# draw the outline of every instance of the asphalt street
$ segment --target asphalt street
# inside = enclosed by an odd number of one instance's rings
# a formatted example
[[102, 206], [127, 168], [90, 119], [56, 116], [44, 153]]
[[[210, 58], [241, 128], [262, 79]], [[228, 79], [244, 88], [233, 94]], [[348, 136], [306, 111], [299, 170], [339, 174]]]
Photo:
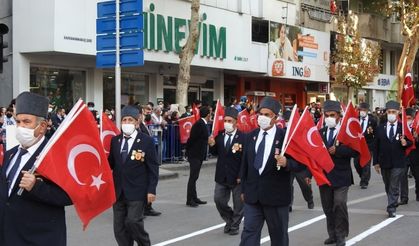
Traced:
[[[202, 205], [197, 208], [190, 208], [185, 205], [186, 187], [188, 176], [188, 170], [183, 169], [177, 170], [178, 178], [160, 180], [158, 187], [157, 201], [153, 205], [155, 209], [164, 213], [158, 217], [146, 217], [145, 226], [150, 236], [153, 245], [204, 246], [239, 245], [241, 235], [231, 236], [223, 233], [223, 222], [218, 214], [213, 201], [214, 177], [215, 165], [209, 165], [201, 170], [201, 174], [197, 184], [198, 196], [203, 200], [207, 200], [208, 204]], [[415, 201], [413, 179], [409, 179], [410, 190], [409, 203], [398, 208], [396, 218], [389, 219], [385, 210], [387, 200], [384, 191], [384, 186], [380, 176], [373, 171], [370, 186], [365, 190], [361, 190], [358, 184], [359, 180], [355, 171], [353, 170], [355, 181], [349, 192], [348, 203], [350, 223], [350, 234], [347, 240], [347, 245], [369, 245], [392, 246], [396, 245], [415, 246], [419, 245], [418, 227], [419, 223], [419, 202]], [[309, 210], [302, 196], [297, 183], [295, 181], [295, 198], [293, 211], [290, 215], [289, 228], [290, 245], [322, 245], [327, 236], [325, 220], [321, 207], [318, 189], [314, 184], [314, 198], [315, 206], [314, 210]], [[67, 207], [67, 222], [68, 246], [82, 246], [93, 245], [110, 246], [117, 245], [113, 234], [112, 215], [112, 210], [110, 209], [93, 220], [85, 232], [83, 231], [81, 223], [77, 216], [73, 207]], [[270, 245], [266, 224], [262, 233], [262, 245]]]

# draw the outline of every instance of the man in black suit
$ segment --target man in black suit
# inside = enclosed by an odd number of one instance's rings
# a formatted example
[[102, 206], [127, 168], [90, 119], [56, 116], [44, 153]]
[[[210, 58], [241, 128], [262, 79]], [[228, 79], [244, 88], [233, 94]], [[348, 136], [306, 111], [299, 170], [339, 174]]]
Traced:
[[[410, 151], [410, 152], [406, 159], [407, 161], [407, 165], [403, 172], [403, 173], [400, 179], [400, 200], [399, 205], [404, 205], [408, 204], [409, 197], [408, 196], [409, 192], [408, 183], [408, 174], [409, 166], [412, 171], [412, 174], [415, 173], [414, 178], [415, 176], [415, 184], [416, 182], [417, 170], [414, 170], [417, 165], [416, 163], [417, 161], [416, 157], [417, 153], [416, 152], [419, 147], [417, 143], [416, 144], [416, 148]], [[417, 133], [412, 129], [412, 123], [416, 113], [414, 109], [412, 108], [407, 108], [406, 111], [406, 119], [409, 129], [413, 136]], [[415, 142], [417, 142], [417, 138], [415, 138]]]
[[143, 211], [145, 205], [154, 201], [156, 196], [156, 188], [158, 181], [158, 169], [157, 156], [153, 141], [150, 137], [136, 130], [138, 122], [139, 111], [137, 107], [129, 105], [123, 108], [121, 114], [121, 134], [112, 138], [111, 142], [110, 153], [108, 158], [111, 169], [112, 167], [117, 201], [113, 206], [114, 220], [114, 232], [116, 240], [119, 246], [132, 246], [136, 241], [138, 245], [146, 246], [151, 245], [148, 233], [144, 230]]
[[[214, 201], [222, 219], [226, 222], [223, 232], [232, 235], [237, 235], [239, 232], [239, 228], [243, 215], [243, 203], [240, 198], [241, 191], [240, 184], [240, 170], [242, 158], [242, 150], [245, 143], [245, 134], [237, 129], [237, 120], [238, 112], [235, 108], [227, 107], [225, 109], [224, 124], [224, 131], [219, 133], [215, 139], [211, 136], [209, 140], [210, 150], [213, 155], [218, 155], [215, 176], [215, 182]], [[233, 210], [228, 204], [231, 194], [233, 199]]]
[[55, 130], [58, 129], [58, 128], [64, 119], [65, 115], [65, 109], [61, 108], [59, 108], [56, 113], [51, 115], [51, 119], [53, 126]]
[[374, 167], [377, 173], [381, 174], [384, 182], [388, 200], [387, 211], [389, 217], [395, 217], [395, 214], [398, 203], [400, 187], [400, 179], [406, 167], [407, 159], [405, 152], [406, 148], [413, 144], [407, 139], [405, 139], [402, 133], [402, 124], [397, 119], [399, 113], [400, 105], [398, 102], [390, 101], [386, 103], [387, 122], [383, 123], [377, 129], [375, 141], [375, 148], [373, 160], [374, 160]]
[[[411, 117], [407, 116], [407, 122], [410, 128], [412, 128], [413, 135], [415, 139], [415, 141], [416, 149], [413, 149], [408, 156], [408, 159], [410, 167], [412, 171], [413, 176], [415, 180], [415, 187], [416, 201], [419, 201], [419, 141], [418, 132], [416, 132], [413, 128], [412, 123], [414, 118], [417, 113], [413, 109], [409, 108], [408, 110], [407, 108], [407, 115], [409, 115], [409, 110], [411, 113], [410, 112]], [[408, 184], [407, 180], [405, 186], [408, 190]], [[410, 120], [408, 119], [411, 118]]]
[[241, 182], [242, 188], [242, 198], [244, 201], [244, 228], [241, 237], [241, 246], [252, 246], [260, 244], [261, 232], [265, 220], [269, 230], [271, 245], [278, 245], [285, 246], [289, 244], [288, 232], [289, 210], [288, 212], [291, 199], [290, 174], [290, 170], [295, 170], [299, 167], [295, 161], [280, 154], [283, 143], [285, 132], [276, 126], [276, 117], [280, 110], [280, 103], [271, 97], [264, 97], [261, 102], [258, 109], [258, 123], [260, 128], [253, 131], [246, 136], [245, 146], [242, 158]]
[[[16, 137], [20, 144], [6, 152], [3, 165], [0, 169], [0, 245], [5, 246], [28, 245], [51, 245], [66, 246], [66, 232], [65, 213], [64, 206], [72, 204], [70, 198], [62, 189], [52, 182], [43, 177], [28, 173], [34, 164], [37, 157], [45, 146], [48, 140], [44, 136], [47, 130], [47, 124], [46, 119], [48, 112], [48, 106], [49, 102], [48, 98], [29, 92], [23, 92], [16, 98], [16, 120], [17, 126]], [[24, 191], [20, 197], [17, 193], [19, 189], [23, 187]]]
[[345, 239], [348, 235], [349, 231], [349, 225], [347, 203], [347, 199], [349, 186], [353, 184], [353, 178], [351, 168], [351, 158], [356, 157], [357, 156], [357, 152], [343, 144], [339, 143], [336, 139], [340, 126], [340, 113], [341, 107], [339, 102], [328, 100], [324, 102], [324, 117], [326, 126], [320, 130], [320, 133], [331, 157], [335, 167], [326, 175], [332, 186], [324, 185], [319, 187], [322, 206], [324, 212], [326, 216], [327, 230], [329, 238], [325, 240], [324, 244], [332, 244], [336, 243], [337, 246], [341, 246], [345, 245]]
[[[303, 197], [307, 203], [308, 210], [309, 209], [314, 209], [313, 194], [311, 184], [311, 175], [308, 169], [304, 167], [304, 169], [298, 172], [292, 172], [290, 173], [291, 177], [290, 181], [291, 187], [291, 203], [289, 209], [290, 212], [292, 212], [292, 207], [294, 199], [294, 186], [293, 188], [294, 179], [296, 179], [298, 183], [302, 193]], [[283, 113], [283, 118], [286, 124], [284, 128], [285, 133], [286, 132], [288, 125], [289, 120], [291, 115], [291, 111], [288, 110]]]
[[[151, 135], [149, 128], [144, 124], [143, 119], [144, 115], [143, 114], [143, 110], [141, 106], [139, 106], [138, 128], [139, 131], [148, 136], [152, 136]], [[160, 216], [161, 214], [161, 212], [157, 211], [152, 207], [152, 203], [150, 202], [145, 205], [144, 211], [144, 215], [147, 216]]]
[[[373, 156], [376, 128], [377, 128], [377, 123], [375, 119], [372, 115], [368, 114], [369, 108], [369, 104], [364, 102], [359, 104], [358, 108], [359, 110], [359, 119], [361, 126], [362, 131], [368, 145], [368, 148], [370, 152], [371, 156]], [[367, 189], [371, 175], [371, 160], [363, 167], [361, 167], [359, 161], [360, 161], [359, 154], [354, 160], [354, 165], [358, 174], [360, 178], [360, 185], [361, 189]]]
[[191, 129], [190, 136], [187, 141], [186, 148], [186, 154], [188, 158], [188, 162], [190, 163], [190, 174], [187, 187], [187, 196], [186, 205], [192, 207], [196, 207], [200, 204], [206, 204], [206, 201], [203, 201], [198, 198], [196, 190], [196, 182], [199, 177], [199, 175], [203, 160], [205, 160], [207, 153], [208, 144], [209, 136], [207, 125], [210, 118], [210, 112], [207, 106], [202, 106], [199, 110], [201, 118], [195, 122]]

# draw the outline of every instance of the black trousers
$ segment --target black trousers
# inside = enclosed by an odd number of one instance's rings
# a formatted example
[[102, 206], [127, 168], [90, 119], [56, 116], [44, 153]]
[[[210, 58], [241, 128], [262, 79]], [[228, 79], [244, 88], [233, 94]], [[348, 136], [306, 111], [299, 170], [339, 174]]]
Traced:
[[144, 210], [144, 201], [128, 201], [125, 199], [120, 199], [113, 205], [114, 223], [114, 232], [115, 238], [119, 246], [134, 246], [134, 241], [140, 246], [151, 246], [149, 235], [144, 228], [143, 214]]
[[381, 169], [381, 170], [383, 181], [385, 185], [385, 189], [387, 196], [388, 199], [387, 212], [395, 212], [398, 205], [399, 194], [400, 188], [400, 178], [402, 177], [403, 173], [405, 170], [405, 168], [393, 168], [389, 169]]
[[409, 165], [407, 165], [406, 169], [405, 167], [400, 177], [400, 201], [408, 201], [409, 199], [408, 195], [409, 195], [408, 179], [408, 175]]
[[283, 206], [280, 207], [276, 206], [266, 206], [259, 204], [249, 204], [245, 203], [244, 210], [244, 227], [242, 232], [240, 246], [253, 246], [260, 245], [261, 233], [262, 228], [265, 220], [267, 224], [272, 246], [288, 246], [289, 244], [288, 230], [289, 214], [289, 206]]
[[[371, 163], [372, 159], [372, 157], [365, 167], [361, 167], [360, 164], [360, 159], [358, 155], [355, 159], [354, 157], [354, 165], [357, 172], [360, 178], [360, 186], [368, 186], [370, 180], [371, 174]], [[370, 149], [371, 158], [373, 155], [373, 154], [371, 150]]]
[[294, 184], [294, 179], [296, 179], [302, 192], [302, 194], [304, 198], [307, 203], [313, 202], [313, 197], [311, 185], [307, 184], [306, 179], [305, 181], [306, 176], [304, 172], [291, 172], [290, 177], [291, 175], [291, 181], [290, 179], [291, 185], [291, 205], [293, 204], [294, 196], [294, 189], [293, 182]]
[[[238, 229], [242, 219], [244, 210], [243, 209], [244, 205], [240, 198], [241, 192], [241, 188], [240, 184], [232, 185], [215, 183], [214, 200], [217, 209], [219, 213], [222, 218], [226, 223], [226, 227], [233, 229]], [[228, 205], [231, 195], [233, 202], [233, 208]]]
[[348, 216], [347, 201], [349, 186], [339, 187], [332, 187], [325, 185], [319, 187], [322, 206], [324, 212], [326, 216], [327, 228], [328, 234], [330, 238], [343, 238], [348, 236], [349, 232], [349, 225]]
[[199, 177], [200, 171], [202, 164], [203, 161], [198, 159], [193, 159], [189, 158], [188, 161], [190, 164], [190, 173], [188, 182], [187, 187], [187, 201], [189, 201], [197, 199], [196, 183]]

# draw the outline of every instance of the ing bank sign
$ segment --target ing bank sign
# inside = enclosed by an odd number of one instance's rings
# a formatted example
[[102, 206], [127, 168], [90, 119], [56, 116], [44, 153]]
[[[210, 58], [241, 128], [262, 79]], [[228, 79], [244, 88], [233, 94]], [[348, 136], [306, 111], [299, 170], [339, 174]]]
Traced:
[[[144, 21], [144, 49], [159, 51], [180, 53], [181, 49], [184, 45], [189, 34], [189, 26], [191, 21], [188, 19], [176, 17], [169, 15], [160, 14], [154, 3], [149, 3], [148, 11], [144, 11], [143, 15]], [[195, 53], [203, 57], [209, 57], [222, 60], [227, 58], [227, 27], [223, 26], [218, 26], [207, 22], [207, 14], [200, 12], [201, 20], [198, 25], [199, 35], [199, 40], [196, 46]]]

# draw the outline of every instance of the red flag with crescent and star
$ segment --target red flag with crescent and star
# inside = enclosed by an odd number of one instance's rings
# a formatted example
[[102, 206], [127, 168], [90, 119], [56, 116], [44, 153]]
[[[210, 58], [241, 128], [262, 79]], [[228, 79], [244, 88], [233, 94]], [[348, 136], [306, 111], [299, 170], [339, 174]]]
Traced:
[[200, 118], [200, 112], [198, 107], [193, 103], [192, 106], [192, 111], [195, 121], [198, 121]]
[[415, 105], [416, 102], [414, 90], [412, 84], [412, 76], [409, 70], [406, 75], [404, 81], [403, 89], [401, 98], [402, 100], [402, 106], [405, 108]]
[[179, 119], [178, 122], [179, 128], [179, 132], [180, 142], [183, 144], [185, 144], [190, 136], [190, 132], [193, 124], [196, 122], [195, 117], [194, 115], [191, 116]]
[[91, 117], [91, 113], [84, 103], [74, 115], [66, 128], [62, 128], [58, 135], [54, 135], [46, 147], [46, 155], [40, 156], [39, 165], [37, 169], [38, 173], [60, 186], [70, 197], [81, 220], [84, 230], [92, 219], [112, 206], [116, 200], [115, 195], [115, 191], [112, 173], [103, 148], [97, 127], [96, 121]]
[[252, 130], [258, 128], [259, 128], [259, 126], [257, 120], [257, 114], [253, 111], [250, 115], [249, 120], [250, 118], [250, 124], [252, 128]]
[[[415, 140], [411, 131], [407, 123], [406, 113], [406, 109], [402, 106], [402, 135], [406, 138], [412, 142], [412, 145], [405, 150], [406, 155], [409, 155], [412, 150], [416, 149], [415, 142]], [[412, 126], [413, 128], [413, 123]]]
[[109, 154], [111, 142], [112, 137], [115, 136], [119, 135], [121, 133], [120, 131], [111, 119], [109, 119], [107, 115], [103, 112], [102, 114], [101, 127], [101, 136], [100, 134], [101, 139], [106, 155], [109, 156]]
[[358, 114], [355, 109], [351, 101], [348, 104], [344, 117], [343, 117], [340, 129], [336, 137], [337, 140], [351, 148], [359, 153], [360, 161], [360, 166], [362, 167], [366, 166], [371, 159], [371, 155], [365, 138], [362, 132], [361, 126], [358, 118]]
[[4, 148], [3, 144], [0, 143], [0, 168], [3, 164], [4, 156]]
[[325, 174], [329, 172], [334, 168], [334, 164], [324, 144], [321, 136], [308, 110], [306, 108], [298, 121], [299, 122], [290, 119], [289, 124], [290, 124], [289, 128], [294, 129], [289, 139], [289, 143], [286, 147], [285, 152], [298, 162], [306, 165], [319, 186], [326, 184], [331, 185]]
[[240, 112], [238, 113], [237, 122], [237, 128], [241, 131], [245, 133], [247, 133], [253, 130], [254, 129], [251, 124], [250, 119], [250, 115], [246, 108]]
[[224, 117], [225, 111], [224, 113], [224, 108], [221, 104], [219, 99], [218, 98], [217, 102], [214, 116], [212, 130], [212, 134], [215, 138], [218, 134], [218, 133], [224, 129]]

